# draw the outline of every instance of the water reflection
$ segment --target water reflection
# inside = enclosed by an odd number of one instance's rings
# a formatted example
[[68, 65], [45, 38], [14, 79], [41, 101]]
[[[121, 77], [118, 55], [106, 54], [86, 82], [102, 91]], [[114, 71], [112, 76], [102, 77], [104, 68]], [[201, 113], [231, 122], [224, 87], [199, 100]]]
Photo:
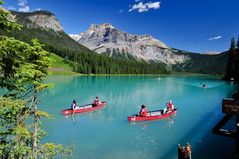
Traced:
[[68, 115], [64, 115], [64, 118], [67, 119], [71, 119], [71, 121], [75, 124], [81, 120], [81, 118], [85, 118], [86, 117], [91, 120], [93, 121], [97, 120], [98, 121], [109, 121], [109, 118], [111, 121], [111, 117], [107, 116], [109, 117], [106, 117], [102, 114], [103, 112], [104, 107], [102, 108], [101, 109], [89, 112], [79, 113], [72, 114]]
[[148, 126], [148, 125], [157, 123], [158, 124], [162, 125], [162, 123], [168, 127], [168, 128], [172, 128], [174, 123], [174, 118], [176, 115], [176, 113], [167, 118], [163, 119], [156, 120], [146, 121], [139, 121], [135, 122], [135, 121], [128, 122], [128, 125], [131, 126], [140, 126], [142, 130], [146, 130]]
[[[172, 116], [171, 115], [168, 119], [167, 125], [169, 128], [173, 127], [174, 121]], [[176, 114], [175, 113], [175, 115], [176, 115]]]

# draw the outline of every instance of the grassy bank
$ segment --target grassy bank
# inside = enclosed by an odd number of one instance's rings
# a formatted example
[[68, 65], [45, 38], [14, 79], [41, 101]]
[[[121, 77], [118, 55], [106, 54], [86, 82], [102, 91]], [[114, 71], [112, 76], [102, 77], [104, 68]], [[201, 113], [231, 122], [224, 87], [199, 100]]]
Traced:
[[49, 75], [57, 74], [62, 75], [82, 75], [79, 73], [73, 72], [71, 67], [70, 66], [70, 65], [65, 63], [63, 58], [57, 55], [52, 53], [51, 55], [50, 55], [53, 60], [54, 60], [50, 68], [49, 69]]

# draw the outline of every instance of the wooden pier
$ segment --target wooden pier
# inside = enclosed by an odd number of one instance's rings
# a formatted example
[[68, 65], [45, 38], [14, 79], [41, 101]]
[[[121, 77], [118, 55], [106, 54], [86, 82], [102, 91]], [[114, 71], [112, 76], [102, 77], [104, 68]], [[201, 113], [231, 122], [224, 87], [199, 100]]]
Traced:
[[[226, 114], [225, 115], [215, 126], [212, 130], [212, 133], [222, 136], [233, 138], [236, 141], [235, 150], [234, 158], [238, 158], [239, 156], [239, 100], [237, 99], [223, 99], [222, 104], [222, 112]], [[225, 124], [227, 124], [227, 122], [234, 116], [236, 116], [236, 122], [235, 129], [233, 130], [228, 130], [222, 129]]]

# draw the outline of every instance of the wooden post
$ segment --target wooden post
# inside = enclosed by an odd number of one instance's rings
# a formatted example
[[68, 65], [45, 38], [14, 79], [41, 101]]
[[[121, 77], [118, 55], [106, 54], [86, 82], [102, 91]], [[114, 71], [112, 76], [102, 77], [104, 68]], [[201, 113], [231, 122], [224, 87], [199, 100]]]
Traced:
[[237, 123], [236, 126], [235, 141], [236, 140], [235, 150], [235, 154], [238, 155], [239, 155], [239, 113], [237, 113], [236, 116]]

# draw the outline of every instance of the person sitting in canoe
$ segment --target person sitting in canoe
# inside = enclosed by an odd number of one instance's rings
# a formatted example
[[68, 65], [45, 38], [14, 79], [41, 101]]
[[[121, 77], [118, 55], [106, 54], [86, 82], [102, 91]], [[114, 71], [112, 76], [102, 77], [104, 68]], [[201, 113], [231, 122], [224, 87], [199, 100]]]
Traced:
[[73, 100], [72, 104], [71, 105], [71, 109], [75, 110], [80, 108], [79, 107], [78, 105], [77, 107], [77, 103], [76, 100]]
[[146, 117], [147, 115], [147, 110], [145, 105], [141, 105], [141, 109], [139, 113], [139, 116], [142, 117]]
[[173, 110], [174, 108], [174, 104], [173, 106], [172, 100], [168, 100], [170, 101], [166, 104], [167, 108], [164, 108], [163, 114], [167, 113], [168, 112]]
[[97, 95], [92, 105], [94, 107], [100, 104], [101, 103], [98, 96]]
[[167, 107], [168, 111], [170, 111], [174, 109], [174, 104], [173, 106], [172, 100], [169, 100], [168, 104], [167, 102]]

